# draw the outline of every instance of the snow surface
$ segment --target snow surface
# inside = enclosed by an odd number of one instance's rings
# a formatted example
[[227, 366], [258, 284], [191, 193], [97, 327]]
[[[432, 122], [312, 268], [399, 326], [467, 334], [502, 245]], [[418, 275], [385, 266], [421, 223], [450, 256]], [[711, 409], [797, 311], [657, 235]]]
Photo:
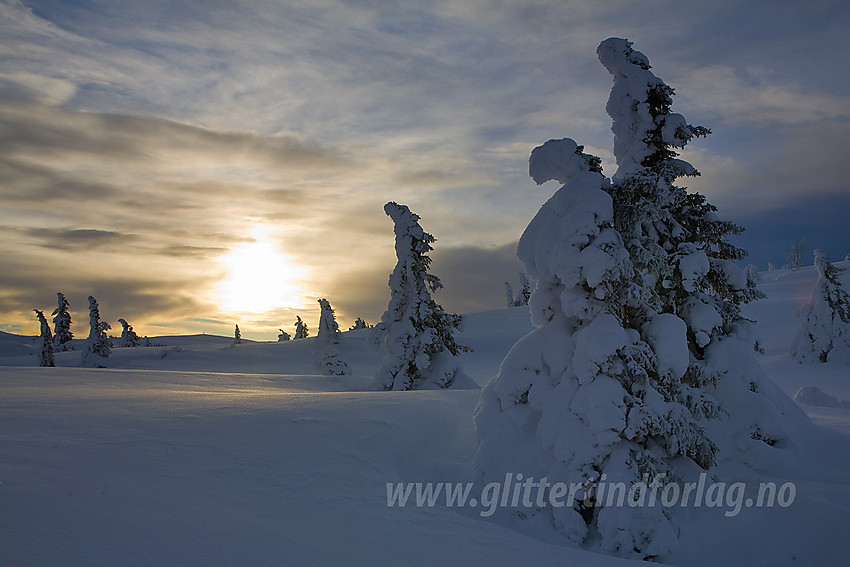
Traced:
[[[350, 376], [317, 376], [311, 366], [316, 339], [234, 345], [232, 337], [198, 336], [150, 338], [155, 347], [114, 348], [105, 369], [81, 368], [82, 341], [74, 341], [76, 351], [56, 353], [57, 368], [38, 368], [35, 338], [0, 334], [0, 565], [567, 565], [608, 566], [640, 564], [527, 537], [479, 516], [478, 510], [444, 507], [386, 507], [386, 482], [465, 482], [473, 479], [469, 466], [476, 446], [471, 414], [479, 398], [479, 390], [388, 392], [367, 391], [382, 356], [362, 347], [369, 330], [348, 331], [338, 349], [353, 371]], [[850, 407], [801, 406], [816, 424], [794, 437], [805, 444], [802, 463], [779, 463], [761, 477], [741, 476], [743, 483], [794, 481], [797, 491], [795, 503], [787, 508], [744, 509], [736, 517], [725, 517], [726, 508], [687, 508], [678, 551], [669, 561], [677, 565], [845, 565], [850, 543], [843, 533], [850, 519]], [[745, 307], [744, 315], [756, 321], [765, 354], [758, 359], [771, 381], [792, 398], [803, 388], [817, 388], [825, 397], [800, 398], [850, 400], [850, 364], [792, 363], [788, 349], [798, 327], [794, 311], [809, 299], [818, 274], [811, 267], [760, 273], [759, 287], [769, 298]], [[527, 307], [467, 315], [457, 339], [475, 350], [460, 357], [464, 369], [480, 386], [490, 379], [515, 341], [533, 330]], [[850, 287], [848, 271], [841, 278]]]

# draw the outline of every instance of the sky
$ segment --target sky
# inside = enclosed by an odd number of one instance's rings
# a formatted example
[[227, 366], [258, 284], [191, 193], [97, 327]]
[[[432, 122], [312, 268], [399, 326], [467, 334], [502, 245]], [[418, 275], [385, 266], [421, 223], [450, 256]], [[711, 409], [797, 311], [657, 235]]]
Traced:
[[463, 313], [504, 307], [505, 280], [518, 288], [521, 265], [515, 258], [516, 242], [537, 210], [557, 189], [553, 183], [536, 186], [526, 172], [530, 150], [549, 139], [571, 137], [602, 158], [606, 174], [615, 172], [609, 118], [604, 110], [612, 78], [596, 59], [596, 46], [607, 37], [626, 37], [649, 58], [655, 73], [676, 90], [673, 110], [714, 133], [691, 144], [683, 154], [703, 175], [680, 183], [707, 196], [722, 216], [748, 229], [735, 243], [752, 252], [746, 263], [783, 265], [795, 238], [805, 239], [807, 260], [816, 247], [836, 261], [850, 253], [850, 188], [845, 171], [850, 143], [850, 8], [841, 0], [777, 1], [487, 0], [205, 0], [118, 2], [111, 0], [0, 0], [0, 331], [37, 334], [33, 308], [53, 311], [58, 291], [69, 297], [76, 336], [87, 335], [87, 296], [95, 295], [105, 321], [127, 320], [140, 335], [203, 333], [231, 335], [237, 323], [246, 339], [275, 340], [279, 327], [291, 333], [297, 315], [315, 329], [319, 297], [330, 300], [344, 329], [358, 317], [377, 323], [389, 300], [388, 277], [395, 264], [392, 223], [382, 210], [388, 200], [408, 205], [435, 239], [432, 271], [446, 286], [434, 296], [448, 311]]

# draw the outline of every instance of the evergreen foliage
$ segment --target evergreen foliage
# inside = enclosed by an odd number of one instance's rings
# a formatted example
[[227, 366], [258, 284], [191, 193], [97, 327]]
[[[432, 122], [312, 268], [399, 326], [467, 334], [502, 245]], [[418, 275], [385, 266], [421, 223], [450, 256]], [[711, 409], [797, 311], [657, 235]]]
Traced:
[[800, 321], [800, 327], [792, 345], [792, 358], [800, 362], [826, 362], [831, 361], [850, 362], [850, 297], [844, 289], [839, 277], [844, 270], [836, 267], [828, 260], [822, 250], [814, 250], [814, 264], [819, 276], [812, 293], [811, 299], [803, 306], [798, 314]]
[[376, 377], [378, 387], [388, 390], [407, 390], [425, 387], [450, 387], [463, 372], [453, 358], [470, 349], [457, 343], [453, 335], [461, 323], [461, 316], [447, 313], [432, 298], [431, 294], [442, 287], [441, 280], [428, 272], [431, 260], [427, 253], [431, 251], [435, 238], [423, 230], [419, 224], [419, 216], [411, 212], [407, 206], [391, 202], [386, 204], [384, 210], [394, 223], [397, 264], [389, 279], [391, 297], [386, 311], [373, 331], [373, 341], [383, 344], [386, 355]]
[[33, 309], [40, 323], [40, 334], [38, 346], [39, 358], [39, 366], [44, 367], [55, 367], [53, 337], [50, 327], [42, 311]]
[[100, 320], [99, 306], [96, 300], [93, 296], [89, 296], [89, 310], [90, 330], [85, 349], [81, 355], [81, 359], [84, 365], [104, 368], [106, 360], [111, 354], [111, 346], [106, 332], [112, 327], [106, 322]]
[[122, 318], [117, 321], [122, 325], [122, 333], [120, 339], [120, 346], [127, 348], [138, 347], [140, 344], [140, 339], [133, 329], [133, 327], [124, 319]]
[[297, 340], [307, 338], [309, 334], [309, 329], [307, 325], [301, 320], [300, 316], [297, 316], [297, 319], [294, 325], [295, 327], [295, 332], [292, 340]]
[[59, 292], [57, 294], [58, 304], [57, 308], [53, 311], [54, 335], [55, 350], [60, 352], [72, 349], [71, 342], [73, 338], [73, 334], [70, 329], [71, 325], [71, 317], [69, 311], [69, 303], [63, 294]]

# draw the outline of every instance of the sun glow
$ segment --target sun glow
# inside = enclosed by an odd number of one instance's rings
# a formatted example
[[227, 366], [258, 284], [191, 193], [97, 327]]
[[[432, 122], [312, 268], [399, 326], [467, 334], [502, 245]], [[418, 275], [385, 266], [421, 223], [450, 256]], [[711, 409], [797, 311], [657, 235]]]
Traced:
[[234, 313], [260, 313], [282, 308], [300, 308], [304, 300], [298, 288], [307, 274], [306, 269], [293, 263], [292, 258], [281, 252], [269, 235], [270, 230], [264, 227], [259, 227], [254, 234], [255, 241], [239, 245], [219, 259], [228, 270], [228, 277], [219, 284], [218, 296], [222, 310]]

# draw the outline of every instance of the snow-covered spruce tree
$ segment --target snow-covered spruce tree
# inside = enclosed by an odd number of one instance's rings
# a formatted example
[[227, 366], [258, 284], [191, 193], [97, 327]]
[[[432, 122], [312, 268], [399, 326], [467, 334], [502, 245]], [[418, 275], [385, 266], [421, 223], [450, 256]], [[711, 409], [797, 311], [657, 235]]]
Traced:
[[518, 342], [503, 361], [499, 374], [485, 387], [474, 417], [479, 441], [475, 465], [485, 482], [503, 482], [506, 474], [516, 473], [589, 487], [565, 507], [542, 506], [500, 511], [518, 526], [537, 534], [553, 529], [574, 542], [617, 555], [650, 559], [666, 556], [677, 547], [678, 529], [674, 511], [661, 507], [619, 505], [610, 497], [596, 500], [592, 486], [600, 479], [610, 483], [670, 482], [722, 462], [753, 462], [783, 443], [782, 413], [794, 412], [793, 405], [765, 380], [755, 360], [752, 339], [738, 305], [760, 296], [733, 262], [745, 254], [726, 240], [742, 229], [719, 219], [704, 197], [672, 185], [677, 177], [698, 173], [689, 163], [676, 159], [675, 151], [696, 135], [708, 134], [705, 128], [689, 126], [681, 115], [670, 113], [672, 90], [649, 71], [648, 60], [625, 40], [613, 38], [602, 43], [596, 53], [615, 79], [607, 109], [613, 119], [614, 151], [619, 168], [611, 182], [602, 176], [599, 158], [587, 155], [572, 139], [551, 140], [531, 153], [529, 174], [539, 184], [552, 179], [565, 185], [536, 214], [519, 241], [518, 256], [537, 285], [529, 302], [536, 330]]
[[516, 299], [517, 303], [517, 306], [521, 306], [528, 305], [530, 300], [531, 294], [531, 284], [528, 277], [525, 273], [519, 273], [520, 283], [520, 293]]
[[312, 356], [312, 363], [315, 370], [320, 373], [328, 375], [345, 375], [350, 374], [350, 369], [345, 361], [341, 359], [339, 352], [335, 346], [341, 342], [342, 336], [335, 318], [334, 310], [327, 299], [318, 299], [321, 310], [319, 324], [316, 337], [317, 349]]
[[50, 327], [42, 311], [33, 309], [40, 323], [40, 334], [38, 346], [39, 356], [39, 366], [44, 367], [55, 367], [54, 357], [53, 336], [51, 332]]
[[278, 342], [283, 342], [291, 340], [291, 336], [286, 332], [282, 329], [278, 329], [280, 330], [280, 334], [278, 336]]
[[745, 273], [749, 287], [755, 287], [758, 283], [760, 278], [757, 266], [753, 264], [749, 264], [745, 269]]
[[461, 322], [461, 315], [447, 313], [432, 298], [431, 294], [442, 287], [441, 280], [428, 272], [431, 260], [427, 253], [431, 251], [435, 238], [423, 230], [419, 223], [419, 216], [411, 212], [407, 206], [391, 202], [385, 205], [384, 210], [394, 223], [397, 264], [389, 279], [391, 298], [380, 323], [373, 328], [372, 342], [384, 345], [385, 357], [376, 375], [377, 387], [389, 390], [405, 390], [425, 388], [446, 388], [452, 386], [461, 376], [466, 377], [455, 358], [470, 349], [455, 342], [454, 334]]
[[320, 318], [317, 333], [317, 341], [322, 344], [326, 345], [337, 344], [343, 339], [338, 324], [335, 319], [335, 312], [327, 299], [319, 299], [318, 302], [320, 306]]
[[506, 308], [512, 308], [516, 306], [515, 302], [516, 302], [513, 289], [509, 282], [505, 281], [506, 295]]
[[802, 263], [805, 250], [805, 240], [800, 237], [796, 237], [788, 254], [788, 258], [789, 265], [792, 270], [796, 270], [802, 267]]
[[111, 355], [111, 348], [109, 339], [106, 333], [112, 327], [106, 322], [100, 320], [99, 307], [97, 301], [93, 296], [89, 296], [89, 310], [90, 330], [85, 349], [81, 355], [82, 363], [87, 366], [91, 366], [104, 368], [106, 359]]
[[370, 325], [362, 318], [358, 317], [355, 321], [353, 325], [348, 330], [358, 330], [370, 328]]
[[69, 311], [69, 303], [63, 293], [57, 293], [58, 303], [58, 307], [53, 311], [54, 335], [55, 351], [61, 351], [72, 350], [71, 343], [74, 334], [70, 331], [71, 322], [71, 317]]
[[234, 345], [238, 345], [242, 344], [242, 341], [241, 332], [238, 326], [238, 324], [235, 325], [234, 336]]
[[506, 290], [506, 303], [508, 308], [524, 306], [529, 304], [531, 293], [531, 286], [528, 277], [525, 273], [519, 273], [520, 283], [520, 292], [515, 297], [512, 286], [507, 282], [505, 282]]
[[297, 320], [294, 324], [295, 328], [295, 333], [293, 337], [293, 340], [303, 339], [308, 337], [309, 333], [308, 325], [301, 320], [300, 316], [297, 316]]
[[122, 325], [122, 331], [120, 339], [120, 347], [130, 348], [137, 347], [140, 345], [140, 339], [133, 329], [133, 328], [125, 319], [121, 318], [117, 321]]
[[835, 267], [826, 257], [822, 250], [814, 250], [814, 264], [819, 276], [813, 290], [811, 298], [799, 311], [800, 327], [792, 345], [792, 359], [801, 362], [850, 362], [850, 297], [843, 287], [838, 275], [845, 270]]

